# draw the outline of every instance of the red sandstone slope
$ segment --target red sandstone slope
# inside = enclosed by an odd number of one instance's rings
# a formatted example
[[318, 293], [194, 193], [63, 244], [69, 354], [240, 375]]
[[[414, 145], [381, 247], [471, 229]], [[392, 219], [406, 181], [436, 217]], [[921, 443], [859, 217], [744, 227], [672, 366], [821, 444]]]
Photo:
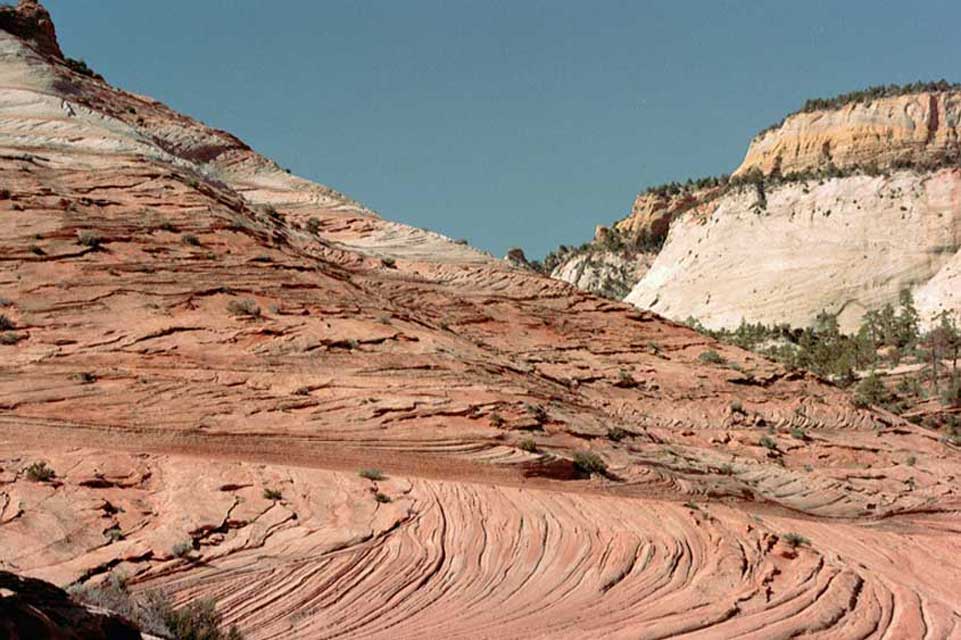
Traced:
[[[292, 177], [230, 136], [66, 68], [49, 48], [36, 49], [11, 33], [0, 33], [0, 179], [10, 195], [0, 203], [0, 310], [12, 324], [0, 349], [0, 567], [66, 584], [124, 571], [140, 588], [165, 587], [180, 601], [207, 595], [252, 638], [705, 637], [951, 637], [959, 633], [958, 453], [928, 433], [887, 416], [855, 408], [846, 394], [677, 325], [508, 266], [435, 234], [388, 222], [332, 190]], [[587, 449], [601, 456], [609, 473], [588, 478], [570, 460]], [[57, 472], [52, 481], [32, 481], [24, 468], [41, 459]], [[794, 550], [784, 539], [796, 531], [812, 541]], [[361, 468], [383, 469], [384, 481], [358, 477]]]

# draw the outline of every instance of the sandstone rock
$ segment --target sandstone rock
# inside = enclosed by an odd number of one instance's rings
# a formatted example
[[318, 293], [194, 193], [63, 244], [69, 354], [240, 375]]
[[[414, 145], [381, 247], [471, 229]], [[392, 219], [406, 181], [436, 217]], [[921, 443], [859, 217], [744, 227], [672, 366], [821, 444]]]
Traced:
[[654, 255], [650, 253], [640, 253], [636, 255], [629, 255], [621, 252], [598, 249], [578, 253], [565, 260], [552, 271], [551, 277], [570, 283], [586, 291], [617, 299], [623, 298], [630, 290], [631, 286], [641, 278], [654, 260]]
[[[661, 318], [508, 264], [443, 236], [387, 221], [344, 194], [288, 174], [232, 136], [71, 70], [8, 33], [0, 33], [0, 177], [11, 198], [0, 202], [0, 296], [9, 302], [2, 311], [27, 338], [0, 348], [0, 567], [59, 584], [94, 583], [120, 571], [134, 590], [164, 589], [178, 606], [207, 596], [249, 638], [454, 638], [796, 637], [816, 631], [835, 637], [946, 637], [960, 627], [961, 555], [956, 535], [961, 454], [927, 430], [855, 407], [846, 393]], [[774, 429], [802, 428], [813, 437], [769, 461], [753, 425], [727, 424], [728, 408], [737, 400]], [[577, 479], [567, 461], [586, 448], [603, 459], [609, 473]], [[767, 541], [793, 530], [813, 541], [796, 559], [786, 560]], [[501, 428], [536, 424], [540, 466]], [[55, 470], [58, 482], [35, 482], [18, 471], [39, 460]], [[908, 449], [918, 458], [912, 492], [896, 468]], [[755, 377], [699, 361], [707, 349]]]
[[961, 244], [961, 170], [944, 169], [928, 174], [903, 169], [888, 176], [856, 176], [785, 184], [767, 189], [765, 206], [761, 207], [753, 188], [742, 188], [715, 201], [715, 209], [708, 215], [688, 214], [675, 221], [664, 248], [625, 300], [680, 321], [693, 316], [709, 328], [736, 327], [741, 321], [809, 325], [822, 310], [837, 314], [844, 330], [856, 329], [864, 312], [897, 301], [901, 289], [914, 290], [926, 320], [941, 308], [959, 309], [950, 276]]
[[72, 601], [64, 590], [43, 581], [22, 577], [6, 571], [0, 571], [0, 636], [6, 640], [138, 640], [142, 637], [135, 625], [110, 612], [94, 610]]
[[780, 126], [760, 134], [751, 143], [744, 160], [733, 175], [742, 175], [755, 168], [766, 174], [778, 170], [784, 174], [822, 168], [829, 162], [839, 168], [862, 166], [889, 167], [899, 162], [919, 164], [938, 160], [946, 156], [957, 157], [961, 148], [961, 90], [925, 92], [850, 104], [837, 108], [789, 116]]

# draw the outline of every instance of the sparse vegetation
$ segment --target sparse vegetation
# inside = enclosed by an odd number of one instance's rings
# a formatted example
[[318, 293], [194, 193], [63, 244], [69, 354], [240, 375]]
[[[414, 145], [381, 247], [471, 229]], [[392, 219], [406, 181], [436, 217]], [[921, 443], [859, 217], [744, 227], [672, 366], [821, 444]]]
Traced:
[[162, 638], [175, 638], [164, 620], [170, 608], [169, 601], [159, 592], [150, 592], [138, 598], [133, 597], [128, 590], [126, 578], [119, 573], [111, 573], [105, 581], [99, 585], [79, 584], [69, 587], [67, 591], [73, 600], [85, 604], [109, 610], [135, 623], [141, 631]]
[[519, 442], [518, 447], [522, 450], [531, 453], [538, 453], [538, 448], [536, 442], [532, 437], [527, 437]]
[[[690, 326], [717, 339], [757, 352], [782, 363], [790, 370], [805, 369], [844, 387], [856, 384], [854, 402], [859, 407], [878, 406], [899, 414], [931, 397], [938, 398], [945, 407], [961, 406], [961, 373], [956, 365], [961, 356], [961, 332], [953, 314], [942, 313], [932, 328], [923, 334], [920, 330], [919, 316], [910, 293], [903, 291], [897, 307], [890, 305], [866, 313], [858, 330], [851, 334], [841, 334], [836, 316], [821, 312], [811, 327], [797, 329], [784, 325], [742, 324], [735, 330], [707, 330], [693, 318], [687, 320]], [[877, 370], [899, 365], [905, 358], [925, 365], [920, 371], [898, 375], [899, 383], [890, 390]], [[858, 370], [870, 372], [858, 383]], [[945, 359], [951, 362], [950, 368], [941, 364]]]
[[741, 401], [739, 400], [735, 400], [730, 403], [730, 413], [735, 414], [745, 415], [746, 412]]
[[0, 345], [10, 346], [18, 344], [22, 340], [24, 339], [24, 336], [13, 332], [6, 332], [0, 333]]
[[392, 269], [396, 269], [396, 259], [392, 257], [385, 257], [381, 259], [382, 265], [387, 268]]
[[805, 537], [798, 533], [792, 532], [784, 534], [783, 538], [785, 542], [793, 548], [810, 544], [810, 541]]
[[184, 540], [173, 545], [171, 549], [171, 554], [177, 558], [183, 558], [190, 554], [194, 549], [193, 540]]
[[80, 230], [77, 235], [78, 243], [83, 246], [94, 249], [100, 248], [102, 244], [102, 238], [96, 233], [90, 230]]
[[307, 220], [306, 227], [307, 231], [313, 235], [318, 235], [321, 227], [321, 223], [319, 219], [315, 217], [312, 217]]
[[865, 378], [857, 385], [854, 396], [855, 405], [861, 408], [866, 408], [875, 405], [882, 405], [888, 397], [888, 393], [887, 389], [881, 381], [875, 371], [871, 371], [869, 375]]
[[281, 491], [273, 488], [264, 487], [262, 496], [263, 495], [264, 499], [272, 501], [280, 501], [283, 497]]
[[603, 475], [607, 473], [607, 465], [599, 455], [591, 451], [577, 451], [573, 456], [573, 462], [576, 468], [583, 473], [589, 474], [598, 474]]
[[215, 602], [210, 599], [199, 599], [191, 602], [180, 609], [167, 609], [164, 613], [163, 618], [173, 637], [179, 640], [243, 640], [243, 636], [237, 628], [232, 626], [228, 629], [224, 629], [221, 615], [217, 612]]
[[0, 331], [9, 331], [15, 329], [16, 327], [13, 321], [8, 317], [4, 314], [0, 314]]
[[638, 384], [631, 372], [621, 368], [618, 373], [618, 379], [614, 386], [622, 388], [633, 388], [638, 386]]
[[858, 104], [869, 103], [879, 99], [926, 92], [961, 91], [961, 84], [951, 83], [942, 79], [935, 82], [918, 82], [902, 85], [893, 84], [872, 86], [865, 89], [845, 93], [829, 98], [815, 98], [806, 100], [800, 109], [786, 116], [778, 122], [767, 127], [757, 134], [755, 138], [762, 137], [765, 133], [781, 127], [788, 118], [799, 113], [808, 113], [816, 111], [835, 110], [850, 104]]
[[185, 245], [192, 246], [196, 247], [201, 246], [201, 242], [197, 236], [192, 234], [186, 234], [182, 236], [181, 240]]
[[705, 363], [720, 365], [726, 364], [726, 359], [713, 350], [708, 350], [703, 352], [698, 356], [698, 360]]
[[506, 422], [504, 418], [497, 412], [492, 412], [489, 417], [490, 424], [492, 427], [499, 428], [503, 427]]
[[367, 468], [359, 470], [358, 474], [361, 477], [373, 481], [378, 481], [386, 479], [384, 475], [379, 469], [374, 468]]
[[97, 380], [97, 376], [93, 372], [85, 371], [75, 373], [72, 377], [73, 379], [82, 384], [94, 384]]
[[389, 496], [381, 492], [376, 492], [374, 495], [375, 500], [379, 503], [389, 503], [392, 501]]
[[777, 444], [775, 440], [768, 436], [762, 436], [759, 441], [759, 445], [770, 450], [777, 450]]
[[536, 421], [540, 426], [548, 422], [548, 415], [546, 410], [543, 406], [535, 404], [527, 404], [526, 408], [532, 419]]
[[613, 442], [619, 442], [628, 436], [628, 432], [621, 428], [617, 427], [612, 427], [607, 430], [607, 439]]
[[803, 429], [798, 427], [794, 427], [790, 430], [790, 434], [792, 438], [804, 441], [806, 441], [808, 437], [806, 431]]
[[228, 312], [235, 316], [248, 317], [252, 317], [256, 318], [261, 316], [261, 309], [253, 299], [240, 299], [232, 300], [228, 303], [227, 308]]
[[103, 80], [102, 76], [91, 69], [84, 60], [65, 57], [64, 61], [67, 67], [73, 71], [81, 75], [99, 80]]
[[56, 475], [54, 470], [48, 466], [45, 461], [36, 461], [29, 465], [25, 470], [26, 477], [33, 482], [47, 482], [53, 479]]

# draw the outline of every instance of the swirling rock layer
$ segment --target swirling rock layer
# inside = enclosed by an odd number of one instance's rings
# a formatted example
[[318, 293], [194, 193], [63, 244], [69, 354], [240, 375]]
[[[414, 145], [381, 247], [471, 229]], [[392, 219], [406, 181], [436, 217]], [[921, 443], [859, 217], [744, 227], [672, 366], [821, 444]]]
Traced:
[[66, 585], [123, 573], [134, 590], [164, 589], [178, 604], [206, 596], [250, 638], [377, 638], [958, 637], [958, 453], [931, 434], [886, 415], [858, 408], [839, 390], [625, 305], [599, 299], [433, 234], [386, 221], [336, 191], [288, 175], [235, 138], [68, 69], [10, 34], [0, 35], [0, 294], [4, 319], [0, 351], [0, 568]]

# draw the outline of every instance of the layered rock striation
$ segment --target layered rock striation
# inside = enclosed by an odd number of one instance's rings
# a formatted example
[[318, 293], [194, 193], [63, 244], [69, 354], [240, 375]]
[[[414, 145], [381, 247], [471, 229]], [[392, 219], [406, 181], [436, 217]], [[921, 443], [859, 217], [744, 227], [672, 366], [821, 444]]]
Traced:
[[961, 461], [957, 447], [891, 415], [857, 406], [844, 392], [647, 312], [594, 296], [432, 233], [388, 221], [336, 191], [288, 174], [234, 137], [108, 85], [8, 30], [0, 36], [0, 570], [90, 588], [119, 573], [135, 593], [161, 589], [177, 606], [206, 597], [250, 639], [317, 638], [746, 637], [952, 637], [961, 628], [957, 482]]

